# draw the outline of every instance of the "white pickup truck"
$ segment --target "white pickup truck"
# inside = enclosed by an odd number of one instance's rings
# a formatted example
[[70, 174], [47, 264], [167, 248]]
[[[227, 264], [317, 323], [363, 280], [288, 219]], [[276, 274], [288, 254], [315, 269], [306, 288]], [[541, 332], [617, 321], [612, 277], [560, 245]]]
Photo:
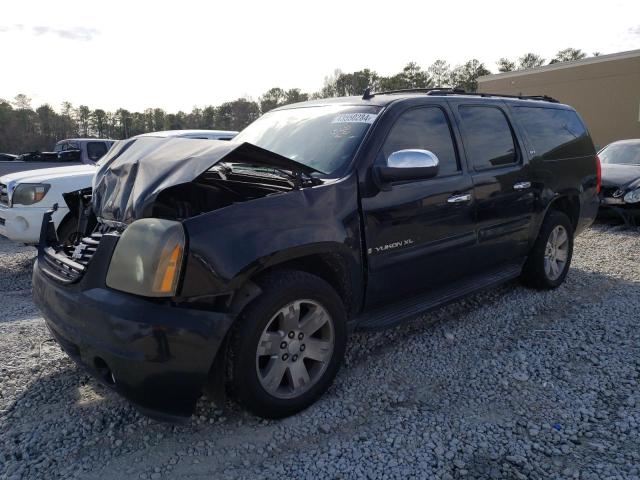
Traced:
[[97, 169], [96, 165], [78, 165], [34, 170], [14, 173], [0, 177], [0, 234], [16, 242], [35, 245], [39, 239], [43, 215], [57, 203], [59, 208], [53, 215], [53, 219], [59, 232], [73, 226], [68, 224], [76, 218], [68, 214], [69, 210], [62, 197], [63, 193], [77, 190], [91, 186], [93, 177]]
[[[94, 165], [81, 165], [50, 168], [12, 173], [0, 177], [0, 235], [16, 242], [35, 246], [39, 240], [43, 214], [57, 204], [58, 208], [52, 215], [60, 239], [64, 241], [76, 231], [77, 219], [74, 214], [70, 212], [62, 194], [91, 187], [94, 175], [98, 167]], [[215, 130], [174, 130], [144, 134], [144, 136], [175, 137], [220, 140], [230, 140], [239, 132]]]

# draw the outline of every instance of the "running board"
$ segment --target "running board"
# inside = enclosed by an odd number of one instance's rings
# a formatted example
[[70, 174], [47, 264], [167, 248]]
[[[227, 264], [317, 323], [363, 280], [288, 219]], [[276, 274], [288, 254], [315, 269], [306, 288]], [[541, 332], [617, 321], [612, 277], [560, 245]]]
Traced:
[[509, 264], [501, 268], [460, 280], [446, 287], [426, 292], [392, 304], [383, 305], [362, 313], [354, 322], [357, 329], [366, 330], [376, 330], [391, 327], [405, 320], [444, 305], [481, 290], [498, 285], [518, 277], [522, 270], [522, 264]]

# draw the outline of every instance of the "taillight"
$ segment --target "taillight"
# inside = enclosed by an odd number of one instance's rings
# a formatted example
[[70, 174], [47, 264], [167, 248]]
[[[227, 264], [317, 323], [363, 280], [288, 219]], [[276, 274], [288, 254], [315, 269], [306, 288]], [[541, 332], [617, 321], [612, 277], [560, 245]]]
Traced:
[[596, 193], [599, 194], [601, 190], [602, 177], [601, 168], [601, 162], [598, 155], [596, 155]]

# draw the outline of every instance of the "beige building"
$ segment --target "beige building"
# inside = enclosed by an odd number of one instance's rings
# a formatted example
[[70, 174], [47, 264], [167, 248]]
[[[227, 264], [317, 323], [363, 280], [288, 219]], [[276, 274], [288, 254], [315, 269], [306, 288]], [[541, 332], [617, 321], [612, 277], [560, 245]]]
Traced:
[[576, 61], [559, 63], [530, 69], [485, 76], [478, 79], [478, 91], [485, 93], [497, 93], [517, 95], [547, 95], [574, 107], [585, 121], [598, 148], [616, 140], [640, 137], [640, 50], [632, 51], [599, 56]]

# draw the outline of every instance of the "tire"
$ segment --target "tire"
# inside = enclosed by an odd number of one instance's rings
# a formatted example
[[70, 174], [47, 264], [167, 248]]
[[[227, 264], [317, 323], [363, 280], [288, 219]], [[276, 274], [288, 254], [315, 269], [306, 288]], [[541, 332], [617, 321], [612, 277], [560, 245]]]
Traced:
[[[304, 409], [313, 403], [329, 388], [339, 369], [343, 359], [347, 341], [346, 315], [343, 303], [333, 288], [321, 278], [304, 272], [283, 270], [270, 273], [257, 281], [262, 289], [261, 295], [247, 306], [238, 319], [232, 332], [229, 356], [232, 392], [240, 404], [258, 416], [269, 418], [280, 418], [292, 415]], [[295, 315], [284, 315], [283, 311], [300, 313], [298, 322]], [[317, 331], [312, 330], [325, 321]], [[306, 323], [313, 318], [314, 324]], [[303, 375], [303, 367], [308, 376]], [[311, 357], [325, 359], [320, 361]]]
[[[563, 283], [569, 270], [573, 252], [574, 232], [572, 224], [567, 215], [560, 211], [550, 210], [544, 220], [538, 236], [523, 268], [522, 279], [525, 284], [533, 288], [545, 290], [555, 289]], [[562, 242], [566, 234], [566, 241]], [[556, 269], [552, 268], [555, 263]]]
[[63, 219], [59, 225], [56, 232], [60, 243], [65, 245], [69, 245], [73, 244], [76, 239], [78, 219], [75, 215], [66, 215]]

